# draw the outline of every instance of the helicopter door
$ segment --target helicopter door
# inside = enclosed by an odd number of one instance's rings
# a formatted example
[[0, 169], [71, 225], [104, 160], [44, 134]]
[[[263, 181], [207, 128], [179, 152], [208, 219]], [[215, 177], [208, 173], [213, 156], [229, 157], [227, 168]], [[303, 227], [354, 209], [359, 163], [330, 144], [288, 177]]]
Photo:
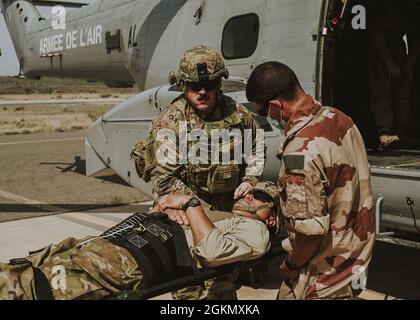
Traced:
[[318, 40], [316, 83], [316, 98], [325, 105], [333, 105], [334, 80], [333, 82], [335, 49], [336, 40], [341, 37], [345, 29], [352, 20], [352, 12], [355, 1], [353, 0], [324, 0], [322, 10]]

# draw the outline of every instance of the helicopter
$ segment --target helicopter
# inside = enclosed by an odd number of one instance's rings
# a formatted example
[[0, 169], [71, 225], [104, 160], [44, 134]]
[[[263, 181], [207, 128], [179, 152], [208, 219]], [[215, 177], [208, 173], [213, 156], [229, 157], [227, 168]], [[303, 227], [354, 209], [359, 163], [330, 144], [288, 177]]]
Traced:
[[[151, 186], [139, 178], [129, 154], [137, 141], [147, 139], [151, 121], [174, 99], [182, 93], [177, 86], [167, 84], [169, 71], [176, 69], [180, 58], [186, 50], [196, 45], [203, 44], [220, 49], [232, 77], [223, 82], [223, 91], [254, 112], [256, 107], [247, 101], [245, 91], [247, 78], [256, 66], [267, 61], [276, 60], [287, 64], [296, 71], [304, 89], [325, 105], [335, 106], [349, 114], [360, 128], [368, 148], [374, 139], [372, 119], [366, 110], [370, 110], [366, 53], [368, 1], [364, 0], [109, 0], [99, 0], [89, 4], [85, 1], [44, 1], [1, 0], [1, 9], [13, 41], [20, 66], [20, 75], [35, 80], [45, 76], [73, 78], [101, 81], [111, 87], [138, 87], [139, 94], [118, 105], [95, 122], [86, 132], [86, 175], [94, 176], [111, 169], [132, 186], [151, 196]], [[372, 171], [372, 183], [377, 205], [377, 231], [384, 230], [420, 234], [420, 208], [415, 204], [420, 203], [420, 151], [399, 151], [390, 157], [373, 149], [369, 152]], [[255, 117], [265, 132], [267, 151], [264, 179], [276, 181], [278, 175], [279, 165], [276, 154], [283, 134], [277, 124], [265, 117]], [[43, 17], [35, 5], [44, 5], [77, 8], [68, 12], [57, 9], [56, 15], [49, 19]]]

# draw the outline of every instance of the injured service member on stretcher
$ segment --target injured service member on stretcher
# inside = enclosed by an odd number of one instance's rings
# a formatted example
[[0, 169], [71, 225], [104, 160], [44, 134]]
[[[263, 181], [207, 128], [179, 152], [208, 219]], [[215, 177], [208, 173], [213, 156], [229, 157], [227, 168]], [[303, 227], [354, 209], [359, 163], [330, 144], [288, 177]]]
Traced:
[[279, 203], [277, 187], [273, 183], [265, 182], [257, 185], [252, 192], [236, 202], [232, 213], [212, 211], [205, 212], [197, 199], [188, 196], [170, 195], [161, 198], [158, 204], [147, 214], [135, 214], [99, 236], [79, 240], [72, 238], [67, 239], [56, 245], [52, 245], [30, 254], [27, 258], [11, 260], [8, 264], [0, 264], [0, 300], [30, 299], [45, 300], [96, 299], [108, 298], [126, 291], [147, 289], [193, 273], [204, 268], [211, 268], [243, 261], [255, 260], [265, 255], [270, 249], [270, 232], [278, 228]]

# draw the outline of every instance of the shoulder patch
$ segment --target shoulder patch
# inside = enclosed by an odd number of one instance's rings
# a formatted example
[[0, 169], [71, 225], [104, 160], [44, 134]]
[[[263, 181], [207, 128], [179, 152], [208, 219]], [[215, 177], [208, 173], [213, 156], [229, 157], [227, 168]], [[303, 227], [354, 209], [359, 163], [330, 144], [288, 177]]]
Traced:
[[304, 169], [305, 157], [304, 155], [284, 155], [283, 159], [286, 171], [287, 170], [302, 170]]

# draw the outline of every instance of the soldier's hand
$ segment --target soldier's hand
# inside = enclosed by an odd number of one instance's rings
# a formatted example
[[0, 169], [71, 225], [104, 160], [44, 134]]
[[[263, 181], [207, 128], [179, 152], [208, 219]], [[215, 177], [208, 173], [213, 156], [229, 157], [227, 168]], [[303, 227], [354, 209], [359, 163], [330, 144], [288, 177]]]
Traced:
[[161, 213], [161, 209], [160, 209], [159, 205], [157, 205], [149, 209], [149, 214], [156, 213]]
[[171, 209], [175, 209], [179, 210], [183, 209], [184, 205], [193, 197], [187, 195], [183, 195], [171, 194], [172, 195], [167, 195], [160, 198], [161, 199], [157, 202], [161, 210]]
[[254, 188], [252, 184], [248, 182], [243, 182], [236, 190], [234, 194], [234, 199], [236, 200], [242, 198], [252, 191], [253, 187]]
[[173, 209], [168, 209], [164, 210], [164, 213], [167, 214], [169, 219], [178, 224], [181, 225], [189, 226], [190, 224], [185, 212], [181, 210]]

